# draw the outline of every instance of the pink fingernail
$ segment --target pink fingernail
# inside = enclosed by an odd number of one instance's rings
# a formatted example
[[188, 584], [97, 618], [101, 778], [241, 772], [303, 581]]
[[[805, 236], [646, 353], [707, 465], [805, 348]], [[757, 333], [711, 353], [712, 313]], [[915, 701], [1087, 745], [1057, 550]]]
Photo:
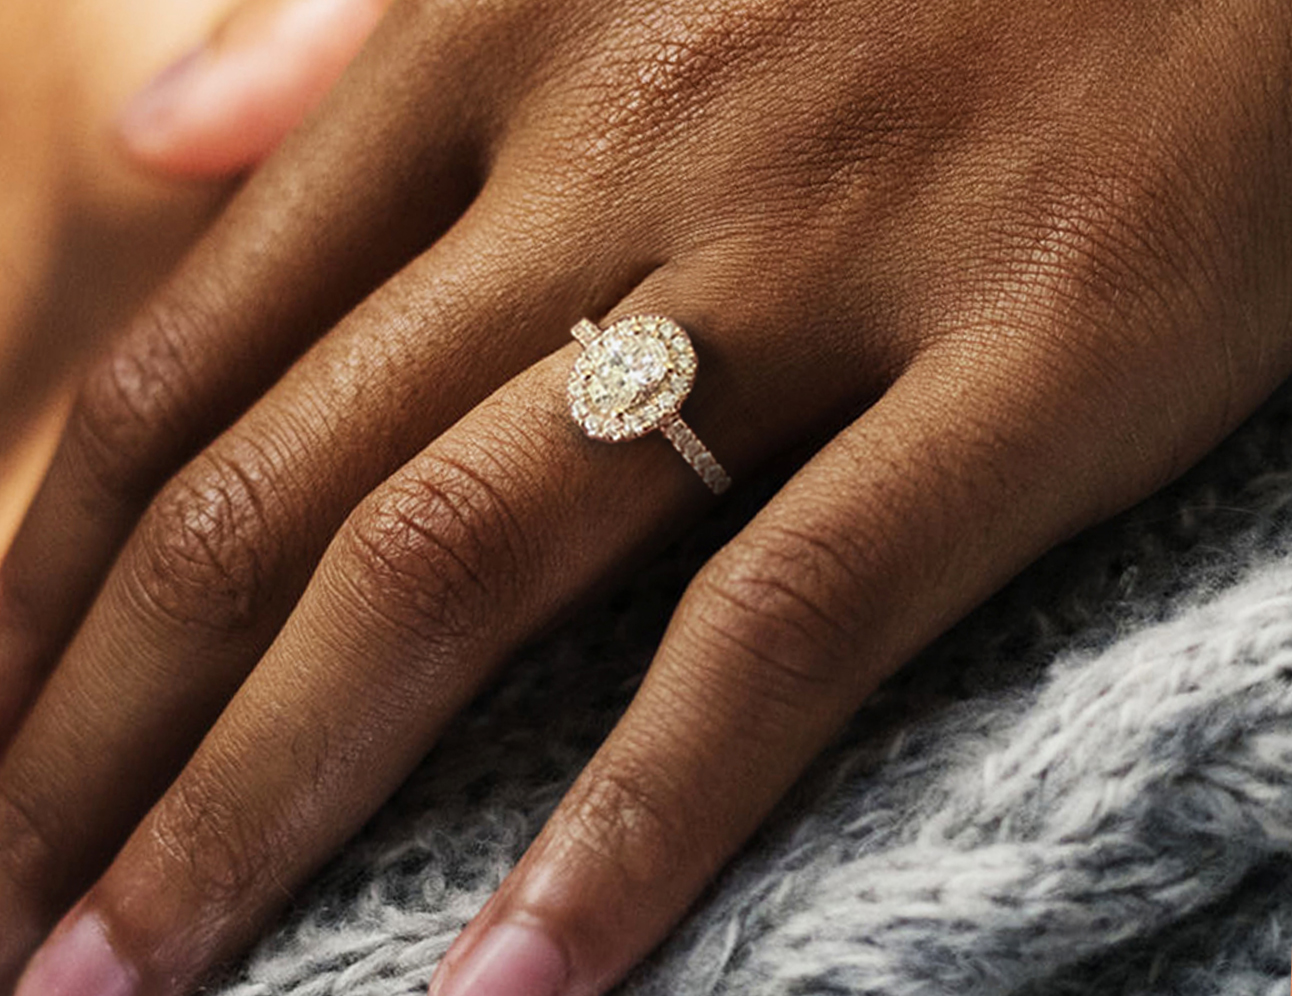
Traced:
[[491, 928], [470, 954], [446, 979], [438, 979], [433, 982], [431, 992], [438, 996], [556, 996], [563, 991], [568, 974], [568, 967], [563, 951], [548, 934], [534, 927], [505, 923]]
[[18, 983], [14, 996], [133, 996], [138, 987], [138, 978], [135, 972], [119, 958], [109, 943], [101, 920], [92, 913], [80, 914], [70, 927], [58, 930], [32, 958]]
[[131, 100], [118, 119], [118, 126], [123, 132], [136, 136], [147, 136], [166, 130], [175, 116], [182, 113], [185, 95], [199, 75], [207, 53], [206, 46], [198, 46], [163, 70], [141, 91]]

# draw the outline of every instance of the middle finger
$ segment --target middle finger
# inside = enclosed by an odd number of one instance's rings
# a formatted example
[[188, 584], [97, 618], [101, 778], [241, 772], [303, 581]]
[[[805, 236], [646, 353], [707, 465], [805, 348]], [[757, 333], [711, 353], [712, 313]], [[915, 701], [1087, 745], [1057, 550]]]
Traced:
[[[602, 313], [651, 263], [639, 255], [604, 251], [609, 236], [581, 218], [578, 226], [544, 224], [532, 193], [499, 183], [487, 190], [453, 230], [322, 340], [267, 397], [162, 489], [124, 550], [80, 629], [0, 763], [0, 918], [8, 938], [0, 951], [0, 979], [92, 878], [171, 779], [281, 626], [333, 533], [358, 499], [499, 384], [555, 347], [580, 313]], [[588, 299], [586, 287], [605, 287], [608, 300]]]

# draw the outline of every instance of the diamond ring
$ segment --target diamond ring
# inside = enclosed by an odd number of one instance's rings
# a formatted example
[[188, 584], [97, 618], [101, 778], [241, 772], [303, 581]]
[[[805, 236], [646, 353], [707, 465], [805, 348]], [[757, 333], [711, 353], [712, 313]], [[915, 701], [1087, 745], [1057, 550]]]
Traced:
[[634, 316], [617, 321], [604, 330], [585, 318], [571, 330], [583, 347], [567, 383], [571, 414], [589, 437], [609, 442], [638, 438], [658, 428], [715, 494], [722, 494], [732, 482], [724, 470], [677, 413], [695, 381], [696, 353], [685, 331], [678, 324], [663, 316]]

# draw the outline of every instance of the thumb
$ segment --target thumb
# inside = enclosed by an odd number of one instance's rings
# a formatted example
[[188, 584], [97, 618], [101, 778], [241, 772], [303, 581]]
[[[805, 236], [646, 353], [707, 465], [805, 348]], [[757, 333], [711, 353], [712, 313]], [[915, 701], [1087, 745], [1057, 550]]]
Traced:
[[163, 71], [127, 105], [116, 126], [127, 153], [148, 169], [188, 177], [216, 177], [235, 173], [260, 162], [321, 99], [364, 44], [390, 0], [245, 0], [213, 33], [207, 41]]

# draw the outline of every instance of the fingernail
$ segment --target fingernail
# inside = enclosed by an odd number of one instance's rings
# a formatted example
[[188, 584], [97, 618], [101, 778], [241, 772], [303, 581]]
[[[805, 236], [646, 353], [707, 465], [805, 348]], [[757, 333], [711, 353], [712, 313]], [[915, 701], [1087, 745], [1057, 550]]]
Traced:
[[241, 171], [264, 160], [278, 143], [322, 99], [378, 23], [390, 0], [245, 0], [209, 35], [204, 44], [160, 74], [123, 109], [116, 122], [116, 134], [131, 157], [146, 167], [194, 177], [219, 177]]
[[568, 974], [568, 967], [564, 953], [552, 938], [542, 930], [526, 925], [505, 923], [494, 927], [482, 938], [462, 963], [454, 968], [446, 978], [438, 975], [431, 983], [430, 996], [557, 996], [564, 988]]
[[109, 942], [101, 920], [93, 913], [83, 913], [70, 926], [56, 931], [46, 943], [33, 957], [19, 981], [14, 996], [131, 996], [138, 988], [138, 976], [115, 952]]
[[182, 113], [185, 97], [203, 70], [207, 54], [207, 45], [199, 45], [163, 70], [141, 91], [132, 99], [118, 118], [118, 128], [136, 140], [145, 140], [150, 136], [167, 130], [177, 115]]

